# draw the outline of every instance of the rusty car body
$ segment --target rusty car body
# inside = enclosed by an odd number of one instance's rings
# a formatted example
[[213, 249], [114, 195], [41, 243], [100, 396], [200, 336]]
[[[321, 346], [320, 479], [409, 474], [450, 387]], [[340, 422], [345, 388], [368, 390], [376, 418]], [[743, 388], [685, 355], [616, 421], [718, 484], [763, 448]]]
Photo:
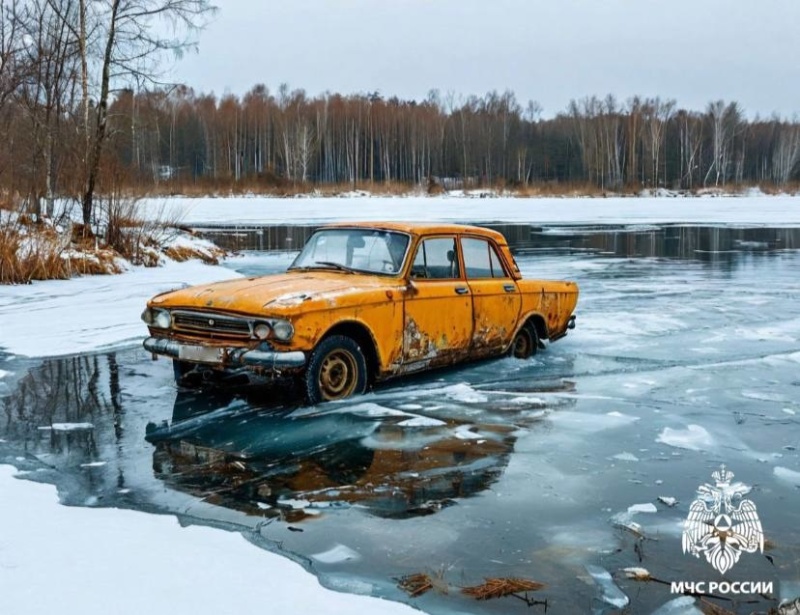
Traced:
[[573, 328], [579, 287], [573, 282], [524, 279], [502, 234], [477, 226], [388, 222], [332, 224], [317, 230], [285, 273], [216, 283], [167, 292], [151, 298], [142, 316], [150, 333], [143, 346], [153, 354], [173, 358], [176, 380], [185, 383], [200, 374], [211, 380], [222, 374], [300, 377], [309, 403], [345, 398], [365, 391], [372, 383], [409, 373], [473, 360], [508, 354], [524, 359], [536, 353], [544, 340], [555, 341]]

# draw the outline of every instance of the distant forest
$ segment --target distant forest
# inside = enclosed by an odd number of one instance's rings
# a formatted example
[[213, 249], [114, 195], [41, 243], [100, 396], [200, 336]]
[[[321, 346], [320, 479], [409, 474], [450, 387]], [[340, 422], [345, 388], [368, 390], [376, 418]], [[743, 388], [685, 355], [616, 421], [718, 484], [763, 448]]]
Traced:
[[[98, 181], [98, 191], [166, 192], [290, 191], [331, 184], [363, 189], [375, 184], [420, 185], [429, 190], [480, 187], [527, 188], [544, 185], [555, 191], [578, 187], [588, 190], [619, 191], [661, 188], [689, 190], [740, 185], [785, 186], [800, 179], [800, 123], [776, 117], [748, 120], [737, 102], [713, 101], [703, 111], [678, 109], [674, 100], [636, 97], [620, 102], [612, 96], [577, 99], [552, 119], [542, 119], [540, 108], [534, 101], [522, 106], [511, 91], [464, 97], [432, 91], [425, 101], [408, 101], [375, 93], [346, 95], [326, 93], [315, 97], [283, 85], [274, 92], [260, 84], [243, 96], [198, 94], [188, 87], [144, 91], [120, 90], [110, 99], [105, 157]], [[80, 104], [65, 99], [56, 113], [22, 86], [0, 101], [0, 190], [42, 199], [46, 193], [80, 196], [82, 187], [77, 181], [82, 149]]]

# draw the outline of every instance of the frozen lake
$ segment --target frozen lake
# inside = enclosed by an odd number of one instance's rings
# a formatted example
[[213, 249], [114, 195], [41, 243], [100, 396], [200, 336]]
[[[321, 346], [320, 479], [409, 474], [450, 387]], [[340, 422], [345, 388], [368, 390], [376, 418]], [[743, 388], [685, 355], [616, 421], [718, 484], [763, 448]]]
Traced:
[[[545, 583], [544, 589], [527, 594], [554, 613], [613, 612], [628, 600], [630, 613], [650, 613], [674, 598], [667, 584], [627, 580], [621, 570], [639, 565], [660, 581], [709, 581], [721, 578], [706, 562], [681, 554], [681, 529], [696, 491], [722, 463], [749, 486], [769, 543], [765, 554], [745, 554], [724, 579], [773, 582], [777, 599], [799, 595], [797, 564], [800, 557], [800, 261], [796, 232], [789, 228], [746, 232], [738, 228], [682, 230], [683, 240], [662, 227], [642, 231], [563, 228], [539, 233], [538, 243], [518, 244], [518, 263], [526, 277], [574, 278], [582, 289], [576, 330], [529, 361], [501, 359], [394, 382], [349, 402], [298, 409], [289, 392], [259, 389], [214, 395], [180, 394], [173, 385], [171, 366], [134, 347], [59, 359], [5, 361], [0, 386], [5, 412], [0, 423], [0, 461], [31, 471], [30, 478], [57, 484], [63, 502], [78, 506], [117, 506], [178, 515], [181, 521], [240, 531], [252, 542], [302, 562], [329, 587], [357, 593], [376, 593], [436, 613], [543, 613], [545, 608], [511, 597], [477, 602], [458, 590], [493, 577], [518, 577]], [[249, 275], [282, 270], [292, 256], [284, 253], [250, 252], [227, 265]], [[777, 603], [769, 597], [754, 595], [715, 603], [734, 612], [766, 611]], [[398, 579], [420, 573], [436, 579], [436, 588], [414, 599], [397, 587]], [[610, 573], [612, 582], [597, 581], [597, 567]], [[676, 498], [671, 507], [658, 498]]]

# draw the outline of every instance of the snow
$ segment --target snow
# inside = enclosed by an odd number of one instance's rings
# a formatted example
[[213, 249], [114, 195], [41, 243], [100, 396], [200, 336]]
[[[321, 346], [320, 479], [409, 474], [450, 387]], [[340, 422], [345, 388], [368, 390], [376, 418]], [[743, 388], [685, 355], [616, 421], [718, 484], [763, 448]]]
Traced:
[[250, 544], [239, 534], [198, 526], [180, 527], [176, 518], [118, 509], [85, 509], [58, 505], [54, 486], [14, 479], [15, 468], [0, 464], [0, 527], [17, 529], [0, 535], [0, 592], [4, 613], [47, 614], [57, 613], [155, 615], [180, 612], [196, 615], [244, 612], [290, 613], [294, 615], [347, 614], [358, 611], [385, 615], [419, 613], [411, 607], [375, 598], [335, 592], [324, 588], [298, 564]]
[[122, 344], [138, 342], [148, 335], [140, 316], [147, 300], [155, 294], [189, 285], [239, 277], [237, 273], [223, 267], [206, 265], [196, 261], [180, 263], [170, 261], [162, 267], [152, 268], [139, 267], [119, 275], [78, 277], [68, 280], [52, 280], [17, 286], [0, 286], [0, 319], [3, 331], [0, 348], [10, 354], [32, 357], [57, 356], [87, 352]]
[[288, 199], [263, 197], [191, 198], [149, 199], [145, 201], [145, 210], [154, 215], [166, 215], [187, 225], [226, 223], [251, 224], [297, 224], [328, 221], [383, 220], [450, 221], [483, 222], [493, 221], [516, 222], [610, 224], [701, 223], [719, 223], [787, 226], [800, 223], [800, 197], [749, 195], [740, 197], [660, 198], [656, 197], [566, 198], [479, 198], [460, 196], [426, 197], [418, 196], [361, 198], [357, 199], [313, 197]]

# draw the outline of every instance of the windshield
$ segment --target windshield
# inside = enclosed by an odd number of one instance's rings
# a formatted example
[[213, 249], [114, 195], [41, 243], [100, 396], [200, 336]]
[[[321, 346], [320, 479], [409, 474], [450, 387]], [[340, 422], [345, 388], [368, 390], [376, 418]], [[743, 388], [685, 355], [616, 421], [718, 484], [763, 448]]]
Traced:
[[314, 268], [364, 272], [377, 274], [394, 275], [401, 271], [409, 243], [409, 236], [401, 233], [375, 229], [337, 229], [318, 230], [309, 240], [289, 269], [297, 269]]

